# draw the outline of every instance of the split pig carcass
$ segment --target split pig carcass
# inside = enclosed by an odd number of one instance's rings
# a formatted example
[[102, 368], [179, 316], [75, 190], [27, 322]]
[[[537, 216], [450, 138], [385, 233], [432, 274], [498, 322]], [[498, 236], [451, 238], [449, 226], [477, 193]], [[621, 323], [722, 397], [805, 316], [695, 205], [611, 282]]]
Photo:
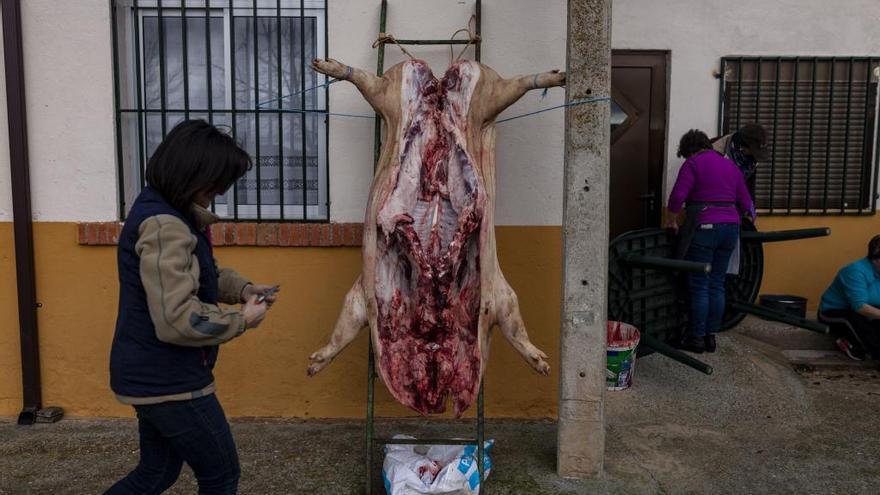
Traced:
[[385, 137], [370, 191], [364, 225], [362, 273], [348, 293], [328, 344], [310, 356], [309, 376], [317, 373], [353, 340], [362, 327], [369, 326], [379, 375], [397, 401], [424, 415], [443, 412], [450, 397], [456, 414], [460, 416], [477, 397], [488, 357], [490, 329], [497, 324], [508, 341], [538, 373], [549, 375], [547, 356], [530, 342], [514, 292], [504, 277], [497, 261], [494, 225], [495, 181], [495, 118], [531, 89], [565, 85], [565, 73], [555, 71], [503, 79], [493, 69], [474, 61], [456, 61], [439, 80], [424, 61], [412, 60], [397, 64], [380, 77], [332, 60], [314, 60], [313, 67], [320, 73], [352, 82], [383, 120]]

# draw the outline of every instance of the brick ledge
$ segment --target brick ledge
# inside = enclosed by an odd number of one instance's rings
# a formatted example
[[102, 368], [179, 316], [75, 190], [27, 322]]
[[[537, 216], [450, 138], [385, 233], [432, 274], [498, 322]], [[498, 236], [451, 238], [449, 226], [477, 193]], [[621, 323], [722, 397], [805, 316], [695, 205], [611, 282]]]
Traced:
[[[219, 223], [212, 226], [212, 237], [214, 246], [315, 247], [358, 247], [362, 244], [363, 224], [359, 223], [226, 223]], [[77, 224], [77, 241], [79, 245], [98, 246], [116, 246], [123, 224], [119, 222], [85, 222]]]

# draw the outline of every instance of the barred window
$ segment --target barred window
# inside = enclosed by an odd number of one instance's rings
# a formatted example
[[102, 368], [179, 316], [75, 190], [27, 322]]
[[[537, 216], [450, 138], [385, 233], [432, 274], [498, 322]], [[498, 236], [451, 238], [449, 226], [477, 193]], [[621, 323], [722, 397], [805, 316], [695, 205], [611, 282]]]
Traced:
[[227, 130], [253, 156], [254, 168], [211, 206], [217, 214], [226, 219], [285, 220], [329, 220], [327, 151], [328, 129], [326, 114], [329, 97], [325, 87], [315, 88], [328, 80], [309, 66], [312, 59], [326, 57], [327, 16], [325, 0], [113, 0], [113, 5], [119, 181], [119, 198], [123, 218], [143, 186], [145, 163], [169, 130], [184, 118], [201, 118]]
[[726, 57], [722, 59], [720, 129], [722, 134], [730, 133], [745, 123], [760, 123], [768, 132], [769, 150], [767, 159], [760, 163], [756, 176], [756, 205], [762, 212], [770, 214], [850, 214], [874, 213], [877, 163], [877, 87], [880, 74], [880, 58], [853, 57]]

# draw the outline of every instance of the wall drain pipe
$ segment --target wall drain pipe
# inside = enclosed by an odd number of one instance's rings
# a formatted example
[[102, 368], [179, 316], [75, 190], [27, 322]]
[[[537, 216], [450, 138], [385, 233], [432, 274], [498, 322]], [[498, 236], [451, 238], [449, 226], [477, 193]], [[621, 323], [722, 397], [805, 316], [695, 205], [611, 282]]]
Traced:
[[1, 0], [6, 90], [14, 228], [14, 240], [21, 352], [23, 407], [18, 419], [19, 425], [29, 425], [36, 422], [41, 408], [41, 387], [37, 324], [33, 239], [28, 157], [21, 14], [20, 0]]

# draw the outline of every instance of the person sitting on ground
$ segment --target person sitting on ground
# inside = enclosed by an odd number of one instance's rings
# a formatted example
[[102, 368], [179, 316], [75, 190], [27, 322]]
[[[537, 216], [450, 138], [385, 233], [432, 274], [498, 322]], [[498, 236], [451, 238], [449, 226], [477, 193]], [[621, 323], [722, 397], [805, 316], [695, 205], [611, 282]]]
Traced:
[[767, 131], [759, 124], [746, 124], [735, 132], [713, 139], [712, 144], [714, 150], [720, 153], [735, 163], [742, 173], [750, 196], [755, 201], [755, 187], [758, 162], [766, 159], [767, 145]]
[[[720, 330], [725, 304], [725, 278], [730, 258], [739, 240], [741, 216], [748, 214], [754, 219], [754, 208], [742, 175], [734, 163], [714, 150], [706, 134], [698, 130], [689, 130], [680, 140], [678, 156], [686, 159], [680, 170], [668, 202], [667, 226], [676, 230], [679, 234], [677, 257], [711, 265], [711, 273], [689, 273], [687, 277], [690, 309], [688, 333], [681, 342], [681, 348], [694, 352], [714, 352], [716, 348], [715, 334]], [[679, 232], [677, 216], [687, 202], [685, 221]]]
[[843, 267], [837, 274], [832, 283], [822, 295], [819, 314], [819, 320], [827, 323], [829, 319], [844, 319], [850, 323], [851, 330], [849, 335], [841, 335], [837, 342], [838, 346], [851, 357], [861, 359], [866, 352], [876, 359], [880, 357], [880, 234], [870, 239], [866, 256]]

